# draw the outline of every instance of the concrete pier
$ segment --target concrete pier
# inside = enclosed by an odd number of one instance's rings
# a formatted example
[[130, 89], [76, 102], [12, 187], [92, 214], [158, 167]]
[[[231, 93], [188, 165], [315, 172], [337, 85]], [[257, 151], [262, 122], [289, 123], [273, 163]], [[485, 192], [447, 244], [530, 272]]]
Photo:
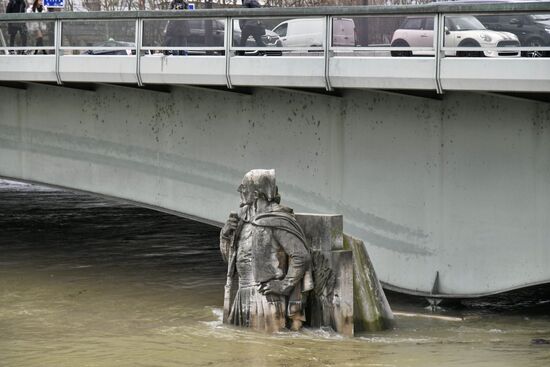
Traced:
[[256, 88], [245, 94], [190, 87], [173, 87], [166, 92], [107, 85], [79, 89], [27, 83], [24, 89], [0, 87], [0, 176], [61, 186], [118, 198], [212, 222], [221, 222], [235, 204], [235, 184], [250, 167], [275, 167], [286, 203], [300, 212], [343, 213], [345, 231], [364, 242], [381, 282], [386, 286], [418, 294], [430, 294], [437, 271], [442, 295], [464, 297], [487, 294], [550, 281], [549, 259], [550, 217], [550, 109], [549, 103], [484, 93], [450, 92], [437, 99], [367, 90], [342, 90], [338, 96], [281, 89]]

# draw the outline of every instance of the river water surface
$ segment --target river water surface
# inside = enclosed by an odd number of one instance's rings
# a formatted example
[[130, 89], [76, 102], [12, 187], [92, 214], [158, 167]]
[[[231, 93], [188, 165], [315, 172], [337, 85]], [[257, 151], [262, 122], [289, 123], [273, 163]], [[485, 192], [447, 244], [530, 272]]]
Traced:
[[270, 335], [224, 326], [221, 322], [225, 268], [217, 249], [218, 228], [169, 215], [85, 195], [0, 180], [0, 366], [329, 366], [550, 366], [550, 345], [535, 343], [532, 339], [550, 339], [550, 295], [534, 293], [511, 300], [505, 298], [472, 301], [459, 308], [451, 307], [433, 314], [424, 309], [423, 301], [394, 295], [389, 299], [397, 314], [394, 330], [352, 338], [341, 338], [327, 331], [317, 330]]

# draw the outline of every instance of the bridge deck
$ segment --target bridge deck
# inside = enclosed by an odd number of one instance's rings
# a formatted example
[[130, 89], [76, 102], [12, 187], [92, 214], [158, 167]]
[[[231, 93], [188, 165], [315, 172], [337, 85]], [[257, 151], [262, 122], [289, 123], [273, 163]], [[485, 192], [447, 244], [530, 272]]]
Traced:
[[[269, 86], [284, 87], [401, 89], [432, 90], [439, 92], [450, 90], [550, 92], [550, 57], [526, 57], [531, 56], [550, 56], [550, 24], [537, 23], [539, 31], [548, 33], [547, 39], [535, 44], [533, 39], [522, 39], [521, 32], [526, 33], [527, 24], [515, 35], [508, 30], [502, 45], [482, 42], [503, 35], [502, 31], [481, 28], [464, 32], [449, 31], [453, 17], [475, 20], [474, 16], [539, 17], [550, 14], [550, 3], [517, 4], [439, 5], [416, 6], [295, 9], [232, 9], [208, 11], [29, 14], [0, 14], [0, 81], [80, 82], [152, 84], [176, 84], [232, 86]], [[258, 47], [250, 39], [245, 47], [239, 47], [240, 22], [251, 19], [263, 23], [266, 32], [267, 47]], [[40, 47], [15, 39], [16, 43], [11, 44], [9, 26], [18, 25], [29, 29], [29, 43], [34, 43], [32, 35], [38, 23], [42, 29], [45, 43]], [[167, 42], [169, 22], [187, 27], [188, 37], [179, 43]], [[292, 35], [280, 30], [280, 25], [306, 21], [314, 25], [311, 30]], [[429, 19], [431, 28], [410, 29], [404, 26], [406, 19], [415, 18]], [[475, 47], [470, 43], [457, 43], [459, 39], [469, 37], [480, 41]], [[354, 31], [345, 31], [342, 22], [352, 22]], [[410, 43], [405, 46], [395, 41], [400, 34]], [[508, 43], [511, 37], [518, 41], [513, 47]], [[504, 29], [502, 23], [496, 28]], [[185, 56], [173, 55], [182, 52]]]
[[[550, 58], [525, 56], [548, 56], [548, 47], [521, 42], [519, 47], [461, 47], [443, 42], [445, 20], [457, 14], [477, 23], [471, 14], [514, 15], [516, 29], [522, 16], [550, 14], [550, 4], [396, 7], [227, 10], [184, 12], [138, 12], [26, 15], [0, 15], [0, 85], [20, 85], [1, 80], [97, 83], [91, 88], [59, 88], [46, 83], [28, 83], [23, 90], [0, 87], [0, 176], [67, 187], [126, 200], [219, 223], [238, 205], [236, 186], [249, 168], [276, 168], [284, 204], [302, 212], [344, 214], [345, 232], [364, 240], [381, 281], [395, 289], [430, 296], [437, 277], [439, 293], [448, 297], [472, 297], [550, 282], [550, 104], [541, 102], [547, 95], [504, 93], [472, 93], [453, 90], [549, 91]], [[282, 24], [315, 18], [317, 42], [264, 47], [239, 47], [239, 19], [261, 20], [269, 30]], [[155, 83], [219, 85], [228, 87], [253, 85], [328, 88], [351, 88], [342, 93], [306, 93], [288, 88], [251, 88], [251, 94], [219, 92], [216, 88], [122, 88], [108, 83], [144, 85]], [[405, 20], [420, 18], [434, 26], [417, 34], [433, 38], [431, 43], [391, 47], [395, 34], [403, 33]], [[212, 31], [212, 39], [202, 36], [186, 45], [166, 45], [166, 31], [170, 22], [189, 22], [191, 33]], [[345, 46], [331, 25], [352, 20], [358, 35], [354, 47]], [[367, 88], [404, 88], [446, 92], [445, 98], [428, 99]], [[29, 45], [6, 45], [10, 22], [29, 27]], [[516, 52], [516, 57], [454, 57], [457, 50], [477, 53]], [[43, 48], [36, 46], [33, 34], [34, 22], [45, 23]], [[483, 30], [476, 35], [495, 41], [501, 32]], [[178, 50], [190, 53], [184, 56], [164, 55]], [[271, 44], [286, 37], [281, 33], [271, 37]], [[258, 48], [267, 56], [249, 55]]]

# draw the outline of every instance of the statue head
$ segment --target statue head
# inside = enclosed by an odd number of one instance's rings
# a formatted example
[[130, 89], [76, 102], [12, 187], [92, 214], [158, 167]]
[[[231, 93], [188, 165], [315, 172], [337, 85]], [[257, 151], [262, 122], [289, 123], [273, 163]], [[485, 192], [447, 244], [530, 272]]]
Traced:
[[241, 196], [241, 207], [247, 205], [251, 205], [256, 203], [258, 199], [262, 199], [269, 203], [273, 202], [278, 203], [280, 202], [280, 198], [276, 184], [275, 175], [275, 170], [273, 169], [265, 170], [267, 169], [255, 169], [246, 173], [242, 181], [241, 185], [239, 185], [238, 190]]

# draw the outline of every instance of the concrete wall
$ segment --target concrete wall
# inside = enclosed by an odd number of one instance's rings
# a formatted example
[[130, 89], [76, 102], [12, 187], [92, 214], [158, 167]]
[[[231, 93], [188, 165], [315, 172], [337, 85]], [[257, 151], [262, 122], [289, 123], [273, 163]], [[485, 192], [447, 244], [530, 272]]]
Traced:
[[488, 293], [550, 280], [550, 104], [464, 92], [447, 93], [442, 101], [370, 91], [350, 90], [337, 97], [271, 89], [257, 89], [250, 95], [176, 86], [170, 94], [100, 84], [95, 92], [33, 84], [26, 91], [0, 87], [0, 176], [38, 181], [136, 201], [219, 222], [239, 204], [236, 189], [244, 172], [253, 168], [276, 168], [283, 202], [299, 211], [344, 214], [346, 232], [364, 240], [382, 282], [411, 291], [430, 292], [437, 270], [440, 275], [440, 292], [459, 295]]

